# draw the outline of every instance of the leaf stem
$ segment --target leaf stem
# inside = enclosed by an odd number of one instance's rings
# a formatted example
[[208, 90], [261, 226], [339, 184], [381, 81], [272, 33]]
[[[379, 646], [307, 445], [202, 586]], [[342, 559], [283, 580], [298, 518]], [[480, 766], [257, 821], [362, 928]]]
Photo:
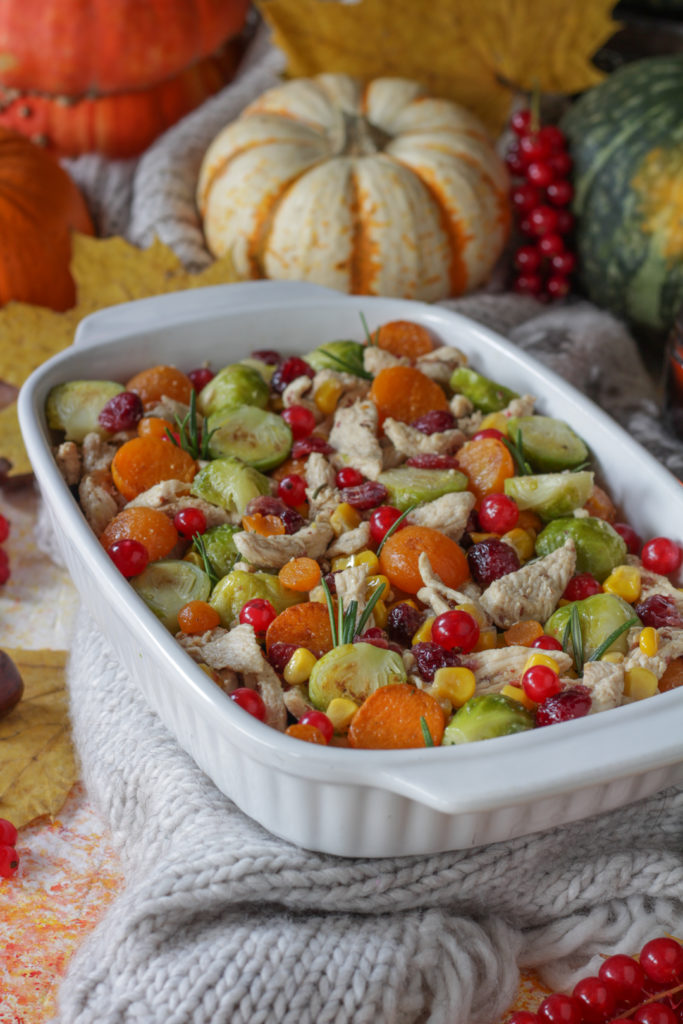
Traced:
[[417, 508], [418, 503], [414, 503], [407, 508], [396, 520], [389, 528], [382, 539], [376, 551], [376, 555], [379, 556], [384, 545], [390, 536], [394, 533], [410, 512]]

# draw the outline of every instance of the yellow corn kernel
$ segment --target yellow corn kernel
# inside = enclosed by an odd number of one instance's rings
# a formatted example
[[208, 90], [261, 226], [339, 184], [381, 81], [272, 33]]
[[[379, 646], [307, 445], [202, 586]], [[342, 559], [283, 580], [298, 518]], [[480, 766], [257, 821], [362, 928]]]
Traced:
[[641, 578], [638, 566], [622, 565], [616, 567], [604, 581], [602, 585], [604, 591], [620, 597], [629, 603], [637, 601], [640, 596], [641, 588]]
[[388, 610], [384, 601], [380, 598], [378, 599], [373, 607], [373, 614], [376, 625], [381, 628], [385, 628], [388, 618]]
[[496, 647], [498, 635], [496, 628], [493, 626], [487, 626], [480, 629], [479, 637], [476, 644], [473, 649], [474, 652], [492, 649]]
[[377, 588], [384, 584], [383, 598], [385, 598], [390, 589], [389, 579], [383, 574], [369, 575], [366, 581], [366, 590], [369, 595], [373, 593]]
[[432, 616], [425, 619], [425, 620], [414, 634], [412, 640], [412, 645], [419, 643], [431, 641], [432, 624], [437, 616]]
[[535, 534], [522, 528], [517, 527], [501, 535], [501, 540], [511, 546], [515, 551], [519, 559], [522, 564], [528, 561], [533, 557], [535, 550]]
[[505, 696], [521, 704], [529, 710], [535, 710], [537, 704], [529, 698], [523, 688], [508, 684], [500, 690], [501, 695]]
[[640, 632], [638, 641], [640, 651], [648, 657], [652, 657], [656, 655], [659, 647], [658, 635], [656, 630], [652, 627], [644, 627]]
[[491, 532], [473, 532], [469, 535], [474, 543], [478, 543], [484, 540], [491, 538], [497, 538], [500, 536], [498, 534]]
[[346, 502], [342, 502], [335, 508], [330, 517], [330, 523], [337, 537], [344, 533], [356, 528], [361, 523], [361, 517], [358, 511]]
[[639, 666], [634, 666], [633, 668], [625, 672], [624, 687], [624, 695], [634, 700], [638, 700], [653, 696], [658, 690], [658, 680], [654, 673], [647, 669]]
[[337, 381], [333, 379], [327, 379], [316, 389], [314, 397], [314, 402], [318, 409], [325, 415], [331, 415], [335, 410], [343, 390], [342, 385]]
[[463, 611], [471, 615], [482, 629], [488, 626], [489, 621], [481, 607], [469, 602], [465, 602], [455, 606], [455, 610]]
[[364, 550], [351, 555], [343, 555], [333, 559], [331, 562], [332, 571], [338, 571], [363, 564], [367, 564], [370, 576], [378, 574], [379, 568], [379, 561], [376, 554], [370, 550]]
[[332, 699], [327, 708], [325, 713], [332, 723], [335, 733], [340, 734], [346, 733], [353, 718], [358, 710], [358, 706], [354, 701], [349, 698], [343, 697], [337, 697]]
[[481, 422], [480, 429], [498, 429], [504, 436], [508, 436], [508, 420], [502, 412], [493, 412], [483, 417]]
[[317, 660], [315, 656], [307, 648], [300, 647], [294, 651], [284, 668], [283, 675], [286, 682], [291, 685], [301, 684], [307, 681], [314, 666]]
[[603, 655], [600, 660], [604, 662], [616, 663], [619, 664], [624, 661], [624, 654], [620, 652], [609, 652]]
[[436, 670], [432, 686], [428, 692], [437, 699], [448, 699], [454, 707], [460, 707], [468, 701], [475, 694], [476, 682], [474, 674], [469, 668], [461, 667], [443, 667]]
[[530, 668], [534, 666], [541, 665], [547, 666], [559, 675], [559, 669], [557, 661], [551, 656], [542, 652], [538, 652], [531, 655], [525, 663], [522, 675]]

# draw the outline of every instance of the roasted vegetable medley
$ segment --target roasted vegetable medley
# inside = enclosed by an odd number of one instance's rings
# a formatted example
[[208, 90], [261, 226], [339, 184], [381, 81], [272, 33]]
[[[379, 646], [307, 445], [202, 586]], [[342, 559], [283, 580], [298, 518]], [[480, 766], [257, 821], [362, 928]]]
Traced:
[[48, 424], [55, 432], [55, 457], [87, 520], [120, 571], [184, 649], [244, 711], [299, 740], [359, 748], [433, 747], [493, 738], [558, 723], [647, 698], [683, 684], [683, 593], [674, 583], [683, 555], [675, 537], [639, 538], [598, 482], [588, 446], [568, 423], [535, 411], [536, 398], [483, 377], [457, 348], [445, 346], [418, 322], [391, 321], [370, 332], [362, 319], [358, 340], [333, 340], [298, 358], [263, 349], [224, 367], [202, 366], [187, 372], [165, 365], [145, 369], [126, 382], [78, 380], [54, 386], [45, 406]]

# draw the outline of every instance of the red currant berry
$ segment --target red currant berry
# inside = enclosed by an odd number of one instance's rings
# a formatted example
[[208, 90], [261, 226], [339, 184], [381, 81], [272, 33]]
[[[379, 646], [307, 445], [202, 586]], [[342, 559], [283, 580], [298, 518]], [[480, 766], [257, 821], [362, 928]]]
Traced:
[[609, 985], [597, 977], [590, 976], [580, 980], [573, 989], [573, 995], [581, 1005], [583, 1024], [601, 1024], [616, 1011], [616, 999]]
[[260, 721], [264, 722], [266, 717], [266, 708], [263, 699], [257, 691], [247, 687], [239, 687], [231, 692], [229, 696], [237, 705]]
[[17, 840], [18, 834], [16, 827], [11, 822], [6, 819], [0, 818], [0, 845], [14, 846]]
[[569, 251], [561, 251], [551, 256], [551, 268], [558, 274], [568, 276], [575, 271], [577, 261], [575, 254]]
[[551, 148], [547, 140], [542, 137], [539, 132], [535, 134], [528, 134], [520, 138], [519, 145], [519, 150], [520, 156], [527, 166], [532, 163], [544, 160], [551, 155]]
[[303, 376], [307, 376], [312, 379], [315, 375], [315, 372], [311, 366], [301, 358], [293, 356], [289, 358], [279, 365], [275, 371], [271, 380], [271, 387], [276, 393], [281, 394], [285, 389], [288, 384], [298, 377]]
[[261, 349], [252, 351], [251, 356], [252, 358], [270, 365], [278, 365], [282, 358], [281, 354], [276, 350], [268, 349]]
[[113, 543], [108, 549], [107, 553], [121, 573], [127, 578], [136, 576], [143, 572], [149, 562], [149, 555], [146, 547], [139, 541], [132, 539], [123, 539]]
[[19, 864], [19, 857], [15, 848], [10, 845], [0, 845], [0, 877], [10, 878], [17, 872]]
[[135, 392], [123, 391], [112, 397], [101, 410], [98, 417], [98, 422], [103, 429], [110, 433], [134, 429], [144, 413], [141, 399]]
[[560, 253], [565, 252], [565, 244], [561, 235], [554, 232], [544, 236], [539, 239], [538, 246], [539, 251], [545, 258], [551, 258]]
[[239, 623], [251, 625], [257, 635], [265, 633], [268, 627], [276, 617], [277, 613], [271, 602], [266, 599], [260, 598], [255, 598], [248, 601], [243, 605], [239, 615]]
[[539, 704], [560, 692], [561, 686], [558, 674], [551, 668], [545, 665], [535, 665], [526, 670], [522, 676], [521, 680], [524, 691], [531, 700]]
[[555, 230], [562, 235], [567, 235], [573, 230], [574, 224], [574, 217], [566, 208], [559, 208], [555, 210], [556, 215]]
[[9, 564], [9, 557], [4, 549], [0, 548], [0, 585], [4, 585], [9, 579], [11, 575]]
[[306, 499], [306, 482], [303, 477], [297, 474], [292, 474], [285, 477], [279, 482], [277, 492], [278, 497], [289, 507], [297, 507], [303, 504]]
[[538, 135], [541, 140], [550, 147], [552, 154], [564, 151], [566, 144], [566, 137], [560, 128], [554, 125], [546, 125], [539, 129]]
[[[176, 446], [181, 447], [181, 443], [180, 436], [179, 432], [175, 431], [170, 431], [169, 432], [167, 428], [167, 432], [163, 435], [161, 439], [166, 442], [171, 443], [171, 438], [172, 438]], [[170, 439], [168, 435], [170, 432], [171, 436]]]
[[542, 196], [540, 190], [531, 183], [523, 183], [512, 189], [510, 196], [513, 208], [520, 213], [528, 213], [541, 203]]
[[665, 537], [656, 537], [646, 542], [643, 546], [641, 554], [641, 559], [644, 567], [660, 575], [665, 575], [675, 572], [679, 567], [683, 558], [683, 550], [673, 541]]
[[572, 997], [561, 993], [553, 993], [542, 1001], [537, 1012], [541, 1024], [581, 1024], [582, 1017], [580, 1004]]
[[381, 543], [389, 529], [395, 524], [402, 514], [400, 510], [392, 506], [384, 505], [376, 508], [372, 511], [369, 521], [370, 525], [370, 534], [373, 541], [377, 544]]
[[563, 649], [559, 640], [549, 635], [544, 634], [533, 641], [531, 646], [542, 650], [559, 651]]
[[548, 205], [541, 205], [534, 208], [528, 215], [531, 227], [532, 234], [540, 238], [546, 235], [554, 233], [558, 230], [558, 221], [559, 211]]
[[309, 710], [300, 718], [300, 724], [309, 724], [317, 728], [323, 734], [326, 744], [330, 742], [334, 734], [334, 728], [332, 723], [328, 716], [322, 712], [314, 710]]
[[549, 201], [555, 206], [565, 207], [571, 202], [574, 192], [572, 184], [566, 180], [552, 180], [547, 186], [546, 191]]
[[642, 545], [642, 539], [629, 524], [617, 522], [612, 524], [614, 529], [622, 538], [626, 544], [628, 553], [638, 555]]
[[519, 508], [513, 499], [504, 493], [492, 493], [482, 499], [479, 510], [479, 521], [483, 531], [502, 534], [514, 528], [519, 518]]
[[516, 1011], [507, 1019], [506, 1024], [538, 1024], [539, 1018], [535, 1013], [523, 1010], [521, 1011]]
[[528, 134], [530, 130], [531, 118], [531, 111], [528, 107], [513, 114], [510, 120], [510, 126], [513, 132], [520, 136]]
[[514, 265], [519, 270], [528, 273], [533, 273], [537, 271], [541, 265], [542, 259], [541, 254], [536, 246], [525, 245], [519, 248], [514, 255]]
[[480, 633], [479, 625], [474, 617], [465, 611], [454, 610], [445, 612], [437, 616], [432, 625], [431, 637], [433, 642], [448, 651], [456, 649], [468, 654], [476, 646]]
[[639, 962], [643, 970], [649, 979], [659, 984], [672, 985], [683, 983], [683, 946], [673, 938], [665, 937], [656, 938], [645, 944], [640, 953]]
[[312, 411], [304, 406], [298, 405], [293, 405], [286, 409], [281, 413], [282, 419], [289, 425], [294, 439], [299, 440], [311, 434], [316, 425], [316, 420]]
[[190, 507], [179, 510], [175, 515], [173, 519], [173, 524], [181, 537], [186, 538], [190, 538], [198, 534], [203, 534], [207, 528], [207, 522], [205, 514], [200, 508]]
[[543, 281], [539, 274], [535, 273], [526, 273], [518, 275], [513, 284], [513, 290], [519, 294], [525, 294], [534, 296], [539, 295], [543, 288]]
[[631, 957], [621, 954], [616, 954], [606, 959], [599, 968], [598, 975], [602, 981], [609, 984], [617, 999], [627, 1003], [635, 1001], [642, 993], [645, 982], [645, 974], [638, 962]]
[[519, 229], [521, 234], [527, 237], [536, 237], [530, 221], [529, 215], [526, 215], [520, 219], [519, 224]]
[[539, 706], [536, 713], [536, 726], [539, 727], [569, 721], [587, 715], [591, 706], [591, 697], [588, 688], [581, 684], [577, 684], [569, 689], [562, 691], [554, 696], [550, 697]]
[[564, 151], [555, 153], [548, 157], [548, 162], [555, 172], [557, 179], [568, 178], [572, 168], [572, 159], [569, 153]]
[[4, 515], [0, 514], [0, 543], [4, 543], [8, 539], [10, 532], [10, 523]]
[[199, 367], [189, 372], [187, 375], [195, 391], [198, 393], [214, 378], [215, 374], [207, 367]]
[[356, 469], [351, 467], [344, 467], [337, 471], [335, 481], [337, 488], [351, 487], [356, 486], [364, 482], [364, 477], [362, 473]]
[[544, 161], [538, 161], [529, 164], [526, 169], [526, 174], [529, 182], [541, 188], [549, 189], [555, 177], [555, 172], [551, 165]]
[[562, 596], [566, 601], [580, 601], [595, 594], [602, 592], [602, 585], [589, 573], [580, 573], [573, 577], [568, 583]]
[[502, 432], [494, 428], [484, 428], [472, 436], [471, 440], [479, 440], [485, 438], [495, 438], [500, 439], [504, 436]]
[[567, 277], [563, 275], [555, 274], [550, 276], [546, 282], [546, 289], [549, 296], [554, 299], [559, 299], [564, 298], [569, 294], [570, 288], [570, 283]]
[[509, 149], [505, 156], [505, 163], [507, 168], [511, 175], [516, 176], [520, 176], [524, 174], [525, 168], [525, 163], [520, 154], [518, 145], [512, 145]]
[[658, 1001], [642, 1006], [634, 1012], [630, 1020], [636, 1024], [678, 1024], [680, 1018], [677, 1015], [671, 1008], [661, 1002]]

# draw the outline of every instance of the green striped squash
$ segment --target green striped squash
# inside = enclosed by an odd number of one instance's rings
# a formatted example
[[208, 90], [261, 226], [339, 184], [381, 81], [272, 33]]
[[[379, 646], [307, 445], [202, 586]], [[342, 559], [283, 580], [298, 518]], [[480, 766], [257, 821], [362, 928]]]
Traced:
[[662, 334], [670, 328], [683, 301], [683, 54], [650, 58], [628, 64], [582, 95], [571, 107], [560, 125], [568, 136], [574, 167], [574, 212], [577, 218], [577, 246], [582, 283], [591, 300], [650, 333]]

